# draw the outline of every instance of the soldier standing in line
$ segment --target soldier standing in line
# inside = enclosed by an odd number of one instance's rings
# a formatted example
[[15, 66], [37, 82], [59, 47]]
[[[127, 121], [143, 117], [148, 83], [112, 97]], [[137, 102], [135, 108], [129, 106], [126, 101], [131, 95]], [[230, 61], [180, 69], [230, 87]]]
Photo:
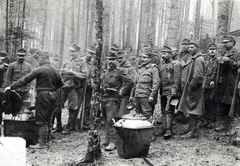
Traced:
[[102, 77], [102, 86], [103, 90], [102, 105], [102, 113], [103, 117], [106, 122], [105, 135], [105, 142], [102, 144], [106, 146], [105, 150], [110, 151], [116, 149], [115, 138], [115, 131], [112, 125], [113, 122], [112, 119], [121, 118], [120, 116], [119, 118], [119, 112], [118, 107], [120, 96], [125, 96], [133, 85], [133, 80], [128, 74], [125, 70], [120, 69], [122, 68], [117, 68], [118, 65], [117, 58], [116, 54], [112, 52], [111, 51], [107, 57], [107, 69], [104, 70]]
[[181, 66], [179, 62], [177, 61], [173, 61], [172, 58], [172, 49], [165, 45], [161, 51], [162, 53], [162, 57], [164, 62], [160, 71], [161, 84], [160, 88], [161, 102], [162, 122], [162, 130], [161, 135], [165, 134], [164, 135], [164, 139], [169, 139], [172, 135], [172, 129], [175, 106], [171, 104], [171, 101], [178, 98], [180, 94], [181, 82]]
[[[127, 59], [127, 55], [126, 51], [119, 51], [115, 54], [117, 55], [117, 59], [119, 64], [118, 69], [122, 70], [126, 73], [134, 80], [136, 75], [136, 70], [130, 63]], [[120, 117], [125, 114], [129, 114], [130, 112], [130, 110], [126, 109], [126, 104], [129, 100], [132, 87], [129, 87], [129, 88], [125, 94], [122, 94], [122, 90], [121, 90], [123, 88], [125, 87], [124, 82], [123, 83], [122, 88], [120, 90], [120, 94], [119, 92], [121, 98], [120, 101], [119, 113], [118, 117]], [[132, 85], [133, 87], [133, 84]]]
[[209, 61], [207, 65], [206, 64], [206, 69], [204, 73], [203, 87], [204, 91], [204, 98], [205, 114], [203, 117], [204, 123], [204, 127], [211, 129], [215, 129], [215, 124], [217, 119], [218, 109], [218, 96], [219, 98], [217, 91], [219, 90], [218, 89], [219, 67], [217, 57], [217, 45], [213, 43], [210, 43], [208, 46]]
[[183, 138], [195, 138], [199, 136], [197, 122], [198, 124], [198, 116], [200, 116], [204, 113], [203, 92], [202, 85], [205, 67], [204, 59], [199, 51], [199, 45], [198, 43], [194, 41], [190, 41], [189, 44], [189, 52], [192, 56], [188, 60], [183, 67], [181, 76], [181, 85], [183, 90], [181, 98], [179, 104], [178, 110], [184, 113], [190, 114], [189, 115], [189, 131], [188, 133], [181, 136]]
[[[187, 63], [188, 60], [191, 59], [191, 54], [189, 52], [189, 41], [190, 43], [189, 39], [183, 39], [181, 44], [182, 46], [182, 50], [180, 51], [179, 58], [181, 60], [181, 64], [184, 65], [186, 63]], [[188, 122], [188, 116], [187, 118], [185, 114], [184, 116], [184, 113], [178, 111], [176, 115], [177, 117], [175, 119], [177, 122], [184, 123]], [[174, 52], [173, 50], [173, 54], [175, 54]], [[181, 90], [182, 92], [182, 89]]]
[[64, 104], [68, 98], [68, 107], [69, 113], [68, 120], [67, 124], [62, 132], [64, 134], [70, 134], [72, 130], [73, 131], [77, 131], [76, 126], [77, 119], [79, 112], [83, 99], [85, 83], [88, 75], [88, 71], [86, 63], [80, 58], [80, 47], [76, 44], [75, 43], [70, 46], [70, 53], [71, 57], [66, 61], [63, 64], [61, 71], [64, 83], [63, 90], [63, 96], [62, 100]]
[[239, 113], [239, 98], [238, 89], [239, 75], [240, 53], [240, 49], [235, 46], [236, 42], [235, 38], [233, 36], [227, 35], [222, 37], [222, 44], [224, 45], [225, 49], [224, 53], [223, 54], [221, 58], [220, 56], [220, 71], [219, 86], [220, 100], [219, 115], [223, 117], [224, 122], [222, 127], [216, 128], [217, 131], [226, 131], [226, 135], [232, 136], [236, 136], [235, 137], [231, 142], [238, 145], [240, 141], [239, 137], [240, 133], [239, 124], [239, 119], [237, 118]]
[[140, 56], [140, 63], [139, 68], [137, 72], [137, 76], [135, 80], [135, 84], [130, 96], [130, 101], [135, 99], [136, 105], [136, 112], [142, 114], [146, 117], [152, 122], [152, 118], [154, 110], [154, 99], [158, 92], [160, 84], [159, 70], [156, 65], [151, 63], [152, 61], [152, 56], [153, 56], [151, 52], [143, 52]]
[[[26, 52], [27, 51], [23, 48], [20, 48], [17, 52], [17, 61], [10, 63], [10, 64], [6, 72], [6, 81], [4, 85], [4, 87], [7, 87], [25, 76], [31, 72], [32, 70], [32, 65], [27, 62], [25, 62]], [[30, 83], [20, 88], [16, 89], [16, 91], [21, 97], [23, 102], [25, 102], [24, 105], [25, 106], [30, 106], [30, 97], [33, 92], [34, 84], [32, 83]]]

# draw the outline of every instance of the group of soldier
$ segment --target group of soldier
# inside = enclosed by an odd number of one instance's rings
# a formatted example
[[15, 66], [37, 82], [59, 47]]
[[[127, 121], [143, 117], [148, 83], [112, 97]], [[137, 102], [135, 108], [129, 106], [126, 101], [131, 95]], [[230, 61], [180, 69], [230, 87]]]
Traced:
[[[174, 121], [179, 122], [187, 121], [189, 125], [188, 130], [180, 137], [185, 138], [197, 138], [199, 135], [199, 125], [213, 129], [219, 132], [224, 131], [228, 135], [235, 136], [231, 143], [238, 144], [240, 140], [240, 133], [238, 121], [238, 105], [240, 84], [239, 82], [240, 52], [236, 46], [236, 39], [232, 36], [227, 35], [222, 37], [221, 41], [222, 53], [218, 51], [219, 46], [214, 43], [209, 43], [208, 47], [207, 54], [202, 53], [198, 42], [193, 40], [184, 39], [181, 44], [183, 49], [179, 52], [178, 48], [170, 47], [166, 45], [159, 51], [154, 49], [152, 45], [148, 43], [144, 44], [138, 57], [137, 67], [133, 66], [128, 59], [129, 53], [113, 43], [108, 54], [106, 55], [101, 74], [101, 114], [105, 123], [104, 134], [105, 138], [103, 142], [106, 150], [110, 151], [116, 149], [115, 138], [115, 131], [113, 127], [113, 119], [118, 120], [125, 114], [129, 114], [131, 110], [127, 109], [126, 105], [130, 102], [134, 103], [135, 107], [135, 113], [139, 114], [145, 117], [156, 126], [153, 138], [155, 139], [159, 136], [163, 136], [165, 140], [171, 138], [173, 134], [173, 125]], [[28, 51], [22, 48], [17, 51], [17, 61], [9, 63], [6, 52], [0, 52], [1, 85], [4, 90], [1, 94], [9, 90], [15, 90], [22, 97], [23, 101], [28, 101], [31, 96], [36, 96], [35, 108], [36, 112], [36, 122], [39, 127], [39, 135], [38, 144], [30, 147], [35, 148], [48, 148], [51, 132], [60, 132], [63, 134], [71, 134], [72, 131], [77, 131], [79, 126], [77, 122], [80, 114], [81, 120], [81, 129], [88, 128], [90, 116], [92, 89], [94, 85], [93, 80], [95, 68], [93, 62], [96, 57], [96, 51], [94, 47], [88, 48], [86, 54], [82, 54], [80, 46], [73, 44], [69, 47], [70, 57], [63, 61], [63, 65], [59, 68], [59, 58], [37, 48], [33, 48], [29, 50], [29, 56], [27, 56]], [[158, 111], [156, 105], [160, 100], [161, 118], [161, 123], [160, 128], [154, 118], [154, 111]], [[67, 100], [68, 117], [68, 121], [66, 125], [62, 126], [62, 110]], [[56, 120], [56, 127], [52, 131], [52, 126]], [[219, 125], [218, 120], [223, 123]], [[32, 81], [36, 78], [36, 82]]]

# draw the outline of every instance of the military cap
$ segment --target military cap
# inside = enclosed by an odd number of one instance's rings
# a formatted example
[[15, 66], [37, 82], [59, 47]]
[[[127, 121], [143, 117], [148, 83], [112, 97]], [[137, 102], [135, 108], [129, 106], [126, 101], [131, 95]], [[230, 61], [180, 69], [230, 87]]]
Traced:
[[50, 56], [48, 52], [42, 51], [37, 51], [36, 56], [33, 58], [38, 58], [39, 57], [47, 59], [49, 59]]
[[121, 50], [117, 52], [116, 55], [118, 57], [123, 57], [127, 55], [126, 51]]
[[80, 51], [81, 48], [75, 43], [73, 43], [70, 47], [69, 49], [73, 51]]
[[226, 35], [222, 37], [222, 43], [225, 43], [230, 41], [235, 43], [236, 41], [234, 37], [235, 36], [228, 35]]
[[172, 52], [170, 47], [168, 46], [163, 46], [163, 50], [162, 48], [161, 52], [166, 52], [171, 53]]
[[17, 50], [17, 55], [26, 55], [26, 49], [22, 48], [21, 48]]
[[152, 55], [153, 54], [149, 51], [145, 51], [140, 55], [146, 57], [151, 57]]
[[212, 47], [217, 48], [217, 45], [214, 43], [210, 43], [208, 46], [208, 48]]
[[119, 49], [120, 49], [118, 45], [114, 44], [112, 44], [111, 47], [111, 51], [119, 51]]
[[117, 53], [110, 51], [108, 55], [106, 57], [107, 59], [112, 58], [117, 58], [116, 54]]
[[7, 52], [3, 51], [0, 51], [0, 58], [3, 59], [7, 58], [8, 56]]
[[34, 56], [34, 54], [38, 51], [42, 49], [39, 48], [31, 48], [28, 50], [30, 51], [28, 52]]
[[153, 47], [153, 44], [151, 40], [147, 41], [143, 44], [143, 47], [147, 47], [148, 46]]
[[182, 40], [182, 43], [189, 43], [191, 41], [189, 39], [185, 38]]
[[192, 40], [188, 43], [190, 44], [188, 45], [193, 44], [198, 47], [199, 47], [199, 41], [195, 40]]

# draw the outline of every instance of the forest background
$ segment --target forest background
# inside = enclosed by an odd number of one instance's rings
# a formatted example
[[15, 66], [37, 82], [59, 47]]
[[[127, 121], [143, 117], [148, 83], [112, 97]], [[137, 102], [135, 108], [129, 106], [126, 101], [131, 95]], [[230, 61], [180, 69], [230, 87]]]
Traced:
[[[133, 59], [138, 56], [142, 44], [146, 42], [150, 43], [158, 50], [165, 44], [170, 46], [179, 47], [180, 43], [183, 38], [195, 39], [200, 40], [201, 46], [204, 50], [209, 42], [217, 42], [219, 37], [224, 34], [227, 34], [234, 30], [240, 29], [239, 16], [239, 12], [234, 12], [234, 8], [239, 6], [240, 0], [102, 0], [103, 5], [102, 20], [102, 47], [103, 49], [102, 54], [103, 58], [109, 51], [112, 44], [116, 44], [128, 51]], [[83, 53], [96, 42], [96, 26], [97, 19], [97, 4], [99, 0], [0, 0], [0, 50], [4, 50], [8, 52], [10, 57], [14, 60], [16, 54], [16, 50], [21, 47], [28, 49], [32, 47], [37, 47], [50, 52], [59, 56], [61, 65], [62, 61], [67, 57], [69, 47], [72, 43], [76, 43], [80, 46]]]

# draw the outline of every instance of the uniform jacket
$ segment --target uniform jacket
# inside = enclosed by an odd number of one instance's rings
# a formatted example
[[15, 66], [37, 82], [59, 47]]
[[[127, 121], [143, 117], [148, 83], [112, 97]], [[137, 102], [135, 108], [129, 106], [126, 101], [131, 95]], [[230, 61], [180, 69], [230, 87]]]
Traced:
[[160, 90], [161, 95], [167, 96], [168, 95], [172, 96], [172, 95], [180, 92], [181, 80], [181, 64], [178, 62], [180, 61], [170, 61], [172, 62], [164, 63], [160, 71], [161, 85], [161, 92]]
[[[28, 74], [32, 71], [32, 65], [24, 61], [23, 63], [18, 63], [20, 62], [16, 61], [12, 63], [11, 63], [8, 68], [6, 74], [6, 81], [4, 87], [7, 87], [16, 82]], [[19, 91], [26, 92], [27, 92], [32, 88], [33, 84], [26, 84], [25, 86], [15, 90]]]
[[53, 67], [50, 63], [47, 63], [42, 66], [40, 66], [36, 68], [30, 73], [16, 82], [10, 86], [12, 90], [13, 89], [16, 89], [20, 87], [24, 86], [28, 84], [33, 80], [36, 79], [36, 88], [35, 86], [36, 91], [54, 91], [62, 87], [63, 86], [63, 82], [61, 77], [57, 68]]
[[159, 69], [156, 66], [156, 64], [152, 64], [150, 63], [146, 65], [141, 65], [138, 70], [136, 79], [135, 80], [135, 84], [133, 90], [132, 88], [131, 96], [134, 97], [150, 97], [154, 98], [156, 96], [159, 89], [160, 83]]
[[134, 81], [133, 80], [128, 74], [126, 71], [127, 70], [122, 70], [118, 68], [112, 69], [106, 68], [108, 69], [104, 70], [102, 77], [102, 85], [104, 93], [104, 97], [110, 97], [110, 96], [114, 97], [118, 97], [118, 94], [121, 88], [121, 91], [124, 96], [125, 95], [128, 93], [129, 89], [131, 89], [133, 85]]
[[197, 115], [201, 115], [204, 113], [204, 109], [203, 92], [202, 85], [205, 67], [204, 58], [199, 54], [201, 53], [197, 53], [191, 57], [183, 67], [182, 72], [182, 77], [181, 81], [183, 92], [180, 100], [179, 107], [179, 111], [186, 113]]
[[[69, 87], [82, 88], [84, 83], [88, 76], [88, 69], [87, 65], [82, 59], [78, 58], [70, 58], [65, 62], [64, 63], [62, 69], [71, 71], [69, 72], [63, 72], [62, 75], [64, 83], [64, 87]], [[74, 73], [70, 72], [73, 71]]]
[[218, 80], [216, 80], [218, 69], [218, 61], [216, 57], [216, 56], [212, 58], [211, 58], [206, 66], [204, 74], [203, 85], [203, 89], [212, 89], [212, 87], [210, 87], [210, 83], [213, 81], [215, 85], [213, 86], [216, 86]]
[[179, 58], [185, 62], [186, 63], [190, 58], [191, 60], [191, 56], [189, 52], [187, 51], [181, 51], [179, 55]]
[[240, 56], [240, 49], [234, 46], [230, 50], [226, 50], [223, 55], [225, 57], [229, 57], [230, 59], [230, 61], [220, 63], [220, 87], [221, 85], [220, 93], [222, 98], [221, 102], [226, 104], [230, 104], [231, 106], [229, 113], [229, 117], [230, 115], [232, 117], [237, 115], [239, 107], [239, 93], [237, 88], [239, 80], [239, 76]]
[[[132, 79], [133, 81], [135, 78], [137, 73], [135, 68], [131, 65], [129, 61], [126, 61], [126, 62], [122, 64], [118, 67], [119, 69], [124, 71], [124, 73], [127, 73]], [[126, 88], [126, 91], [125, 96], [130, 96], [131, 90], [133, 86], [134, 85], [133, 83], [131, 87], [130, 85], [127, 90]], [[125, 84], [123, 81], [123, 85], [121, 89], [124, 88], [124, 84]]]
[[225, 51], [223, 55], [225, 57], [229, 57], [230, 59], [230, 61], [220, 63], [220, 76], [219, 81], [221, 88], [220, 92], [221, 96], [221, 102], [227, 104], [231, 104], [233, 97], [235, 85], [237, 82], [238, 73], [238, 69], [240, 64], [240, 52], [238, 48], [234, 47], [228, 51]]

